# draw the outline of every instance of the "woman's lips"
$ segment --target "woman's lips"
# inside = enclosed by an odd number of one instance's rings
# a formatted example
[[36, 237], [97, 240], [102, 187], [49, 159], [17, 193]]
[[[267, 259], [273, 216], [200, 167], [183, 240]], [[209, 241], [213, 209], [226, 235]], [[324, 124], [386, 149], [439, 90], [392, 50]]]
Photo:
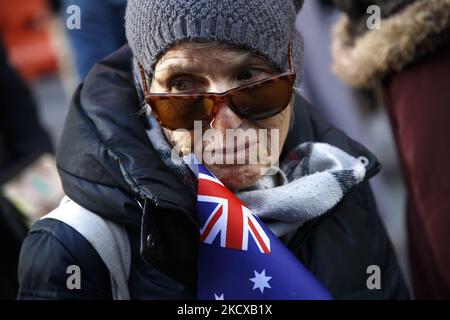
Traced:
[[237, 145], [239, 146], [228, 147], [224, 147], [222, 150], [222, 154], [235, 154], [244, 151], [248, 150], [251, 148], [252, 148], [257, 145], [257, 142], [251, 142], [253, 143], [247, 142], [245, 144]]
[[207, 150], [213, 153], [209, 155], [214, 157], [219, 162], [215, 162], [213, 165], [221, 167], [223, 166], [228, 168], [230, 167], [246, 165], [248, 164], [249, 159], [254, 159], [250, 153], [251, 152], [258, 152], [257, 145], [258, 147], [258, 141], [251, 142], [246, 142], [245, 144], [235, 145], [226, 146], [222, 148], [212, 148], [212, 144], [204, 148], [203, 151]]

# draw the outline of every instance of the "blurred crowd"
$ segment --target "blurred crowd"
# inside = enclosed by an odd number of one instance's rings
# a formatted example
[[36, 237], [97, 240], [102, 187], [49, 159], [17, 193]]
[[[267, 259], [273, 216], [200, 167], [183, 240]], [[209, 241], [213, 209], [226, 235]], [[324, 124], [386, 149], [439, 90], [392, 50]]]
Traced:
[[[450, 12], [442, 12], [436, 1], [386, 0], [308, 0], [296, 23], [305, 40], [305, 76], [300, 92], [334, 125], [365, 145], [377, 155], [383, 166], [382, 172], [372, 183], [379, 210], [413, 294], [418, 299], [450, 298], [450, 238], [447, 234], [450, 220], [450, 144], [449, 140], [450, 98], [448, 83], [450, 76]], [[0, 246], [3, 252], [0, 265], [0, 299], [14, 299], [17, 293], [17, 268], [21, 244], [31, 224], [57, 205], [63, 194], [58, 177], [53, 153], [57, 146], [72, 93], [96, 62], [126, 44], [123, 19], [127, 0], [26, 0], [16, 1], [0, 0]], [[370, 15], [366, 9], [373, 4], [381, 8], [381, 30], [369, 30], [365, 23]], [[79, 6], [81, 15], [81, 28], [68, 28], [68, 19], [74, 19], [77, 11], [67, 10], [73, 5]]]

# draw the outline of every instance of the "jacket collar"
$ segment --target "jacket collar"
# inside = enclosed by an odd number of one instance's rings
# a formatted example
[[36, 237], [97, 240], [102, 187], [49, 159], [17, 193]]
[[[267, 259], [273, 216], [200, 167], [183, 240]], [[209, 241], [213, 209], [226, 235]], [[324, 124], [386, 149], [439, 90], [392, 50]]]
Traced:
[[450, 14], [450, 0], [417, 0], [399, 12], [382, 20], [382, 26], [380, 30], [367, 31], [360, 36], [356, 31], [356, 27], [347, 16], [342, 17], [334, 28], [332, 49], [333, 53], [333, 69], [346, 83], [358, 87], [370, 87], [375, 85], [386, 76], [400, 70], [420, 57], [434, 51], [442, 44], [450, 41]]

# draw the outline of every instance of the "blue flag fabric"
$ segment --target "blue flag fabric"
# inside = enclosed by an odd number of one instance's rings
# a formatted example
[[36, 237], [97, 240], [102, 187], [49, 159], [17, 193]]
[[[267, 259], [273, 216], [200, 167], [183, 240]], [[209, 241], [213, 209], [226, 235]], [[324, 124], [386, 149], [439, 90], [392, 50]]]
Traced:
[[202, 164], [198, 164], [196, 172], [198, 179], [198, 214], [200, 225], [200, 237], [198, 271], [198, 299], [203, 300], [326, 300], [332, 299], [331, 295], [324, 287], [288, 249], [264, 224], [259, 218], [255, 215]]

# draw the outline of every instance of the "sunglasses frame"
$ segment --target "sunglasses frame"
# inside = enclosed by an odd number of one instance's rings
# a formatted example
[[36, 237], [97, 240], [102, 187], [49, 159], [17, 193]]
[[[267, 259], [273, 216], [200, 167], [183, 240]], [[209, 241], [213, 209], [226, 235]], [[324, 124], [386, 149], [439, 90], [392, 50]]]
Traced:
[[[294, 85], [296, 78], [296, 73], [294, 67], [292, 53], [292, 44], [289, 42], [289, 51], [288, 55], [289, 67], [289, 71], [266, 78], [244, 86], [234, 88], [222, 93], [196, 93], [192, 94], [174, 93], [149, 93], [148, 81], [144, 70], [141, 64], [139, 62], [138, 64], [146, 103], [152, 107], [154, 103], [163, 100], [194, 99], [203, 98], [212, 100], [214, 102], [214, 106], [208, 117], [209, 122], [213, 121], [220, 109], [220, 105], [223, 103], [228, 103], [228, 106], [240, 117], [244, 119], [255, 120], [260, 120], [269, 118], [284, 111], [291, 101], [294, 90]], [[231, 98], [244, 90], [256, 88], [269, 83], [285, 80], [287, 79], [289, 83], [289, 88], [288, 101], [286, 101], [284, 107], [278, 112], [273, 115], [260, 118], [253, 118], [248, 115], [242, 115], [240, 111], [233, 104]], [[174, 128], [165, 124], [160, 118], [157, 110], [153, 110], [153, 114], [160, 125], [170, 130], [184, 129], [186, 128]]]

